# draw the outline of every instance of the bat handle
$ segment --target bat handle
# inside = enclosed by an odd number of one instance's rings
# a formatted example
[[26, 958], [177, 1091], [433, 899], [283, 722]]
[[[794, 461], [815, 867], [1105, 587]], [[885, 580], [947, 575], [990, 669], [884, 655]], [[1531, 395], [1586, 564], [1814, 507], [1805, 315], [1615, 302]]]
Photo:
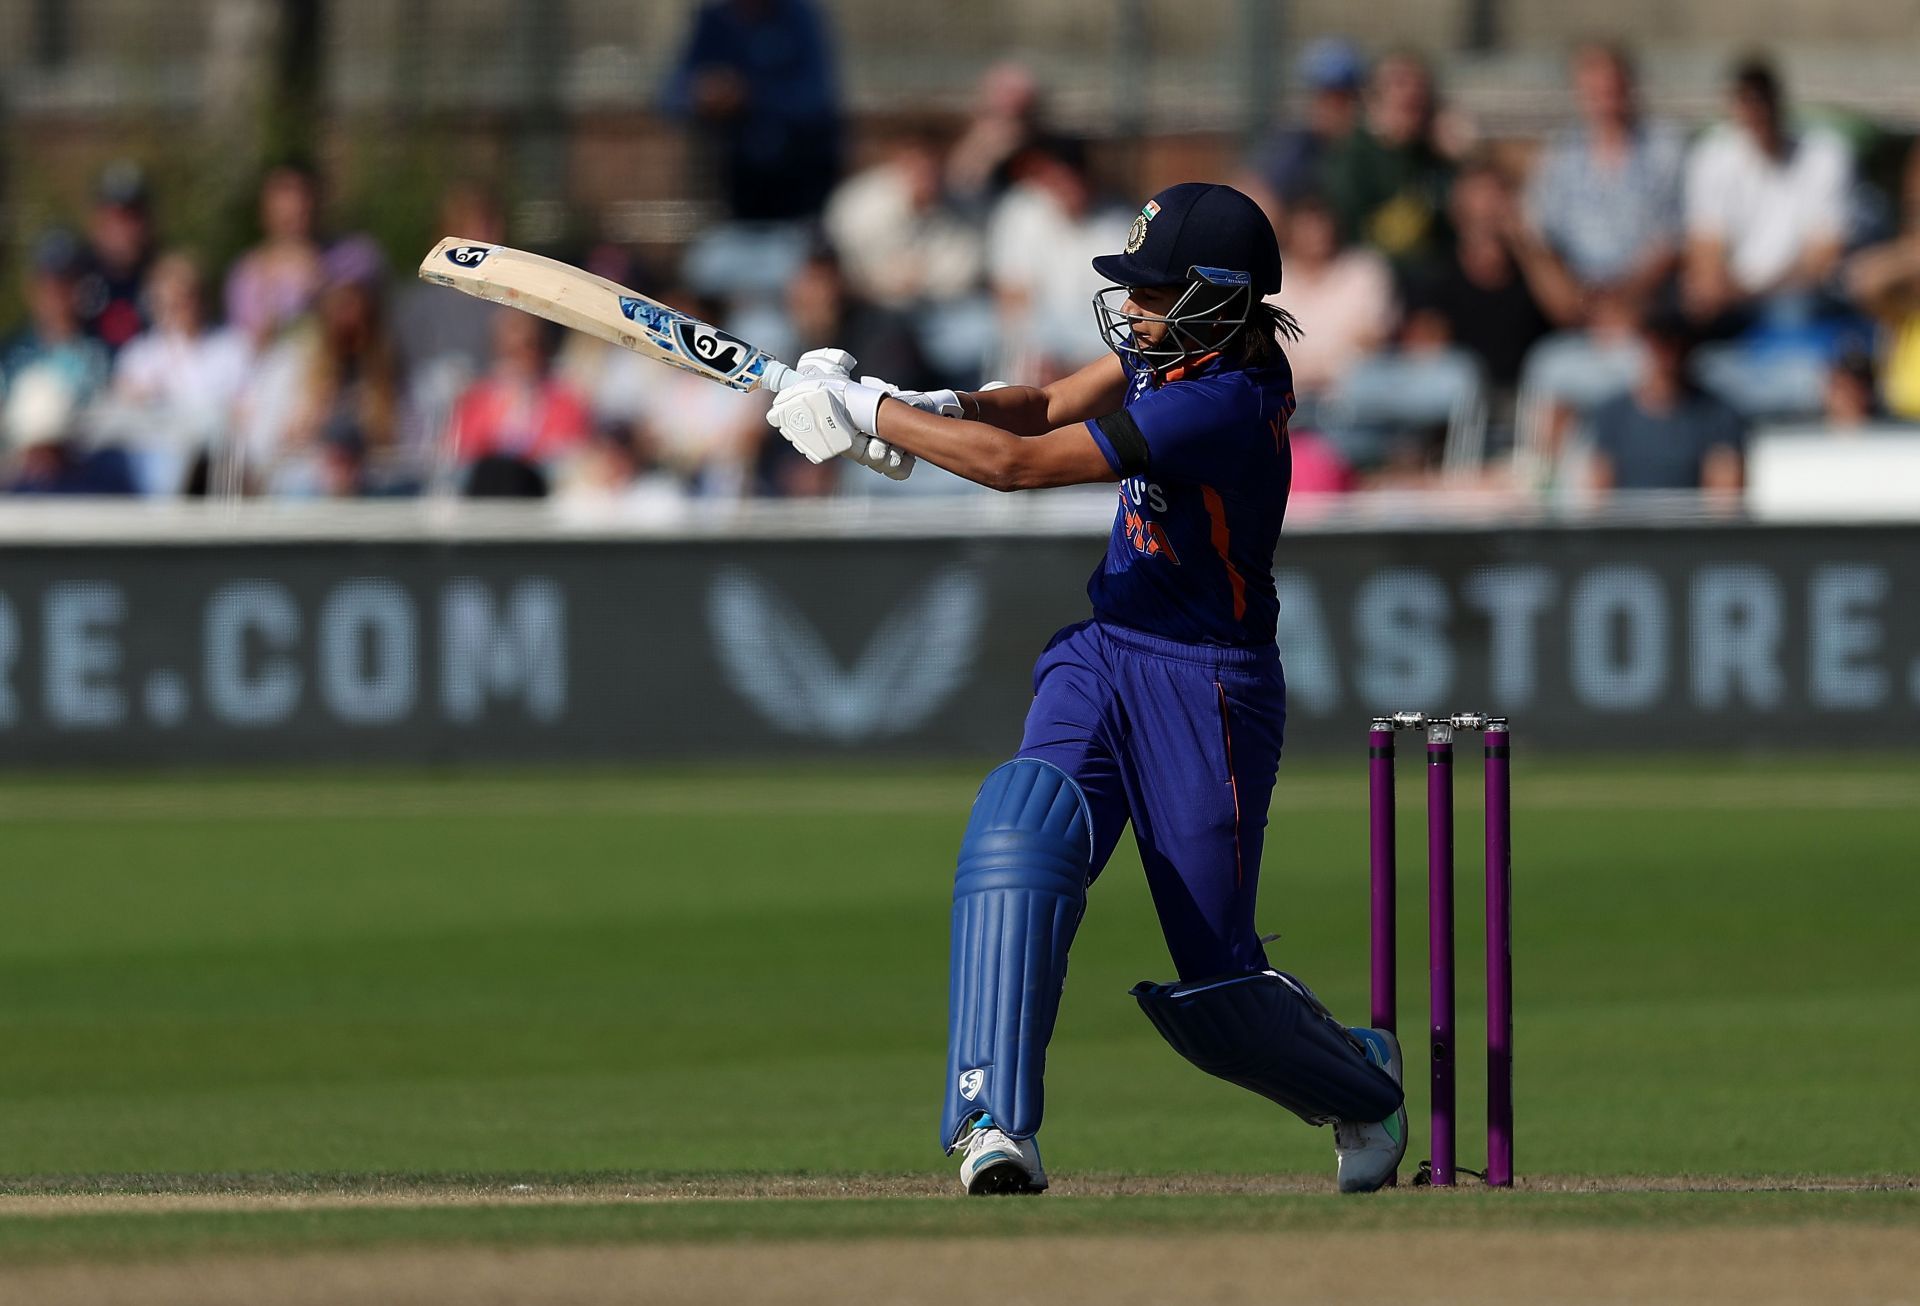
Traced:
[[769, 359], [762, 373], [758, 387], [776, 393], [799, 378], [799, 373], [787, 365], [777, 360]]

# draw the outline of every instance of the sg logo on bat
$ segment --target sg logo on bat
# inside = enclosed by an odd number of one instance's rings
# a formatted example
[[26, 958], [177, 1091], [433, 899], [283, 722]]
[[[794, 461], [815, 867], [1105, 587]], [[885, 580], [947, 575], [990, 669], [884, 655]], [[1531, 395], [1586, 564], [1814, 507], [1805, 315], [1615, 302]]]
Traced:
[[456, 246], [447, 251], [446, 257], [452, 262], [461, 267], [470, 269], [479, 265], [492, 253], [491, 247], [476, 245]]
[[713, 373], [723, 380], [730, 380], [741, 372], [753, 358], [754, 350], [744, 342], [703, 322], [686, 317], [645, 300], [621, 297], [620, 310], [625, 317], [642, 325], [664, 346], [701, 369]]
[[701, 363], [727, 376], [731, 376], [741, 368], [749, 351], [745, 343], [703, 323], [687, 320], [675, 322], [675, 334], [683, 349]]

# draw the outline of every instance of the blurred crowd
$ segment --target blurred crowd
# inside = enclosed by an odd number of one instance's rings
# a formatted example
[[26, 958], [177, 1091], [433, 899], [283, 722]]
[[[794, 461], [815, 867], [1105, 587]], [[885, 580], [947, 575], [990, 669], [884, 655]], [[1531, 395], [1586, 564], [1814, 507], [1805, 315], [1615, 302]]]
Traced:
[[[1375, 58], [1332, 38], [1301, 52], [1302, 113], [1227, 176], [1266, 206], [1284, 247], [1283, 305], [1306, 327], [1290, 354], [1300, 406], [1293, 432], [1299, 493], [1466, 478], [1513, 480], [1530, 491], [1739, 487], [1750, 433], [1771, 422], [1849, 431], [1920, 418], [1920, 147], [1909, 154], [1899, 184], [1875, 188], [1861, 164], [1858, 133], [1793, 105], [1776, 70], [1756, 57], [1728, 71], [1723, 118], [1693, 133], [1644, 112], [1629, 50], [1595, 43], [1570, 57], [1568, 127], [1544, 141], [1486, 143], [1444, 100], [1431, 68], [1406, 52]], [[114, 163], [98, 179], [84, 225], [39, 236], [25, 278], [25, 325], [0, 344], [0, 425], [12, 493], [362, 497], [438, 494], [561, 498], [588, 511], [668, 517], [701, 498], [959, 490], [962, 484], [929, 467], [903, 485], [789, 457], [760, 420], [765, 403], [411, 278], [412, 255], [325, 225], [321, 177], [298, 162], [272, 168], [258, 188], [258, 240], [227, 268], [207, 268], [160, 211], [138, 164]], [[1024, 67], [1000, 65], [983, 76], [965, 120], [945, 130], [881, 126], [853, 167], [828, 29], [809, 0], [710, 0], [698, 13], [659, 106], [698, 140], [713, 203], [725, 213], [665, 266], [610, 243], [569, 252], [592, 270], [717, 323], [786, 359], [828, 343], [856, 353], [863, 372], [906, 387], [1047, 381], [1098, 357], [1090, 257], [1121, 248], [1140, 197], [1113, 194], [1082, 142], [1053, 129], [1042, 90]], [[501, 204], [485, 185], [459, 184], [443, 195], [440, 231], [477, 240], [507, 239]]]
[[1586, 44], [1568, 60], [1572, 124], [1545, 141], [1488, 145], [1445, 107], [1430, 69], [1414, 55], [1389, 54], [1369, 66], [1351, 45], [1328, 39], [1306, 50], [1297, 72], [1310, 93], [1305, 117], [1249, 163], [1248, 180], [1282, 233], [1286, 282], [1278, 298], [1307, 326], [1306, 340], [1290, 349], [1302, 406], [1297, 425], [1327, 441], [1336, 484], [1417, 484], [1436, 475], [1515, 478], [1532, 490], [1687, 489], [1738, 491], [1750, 432], [1773, 423], [1843, 431], [1920, 418], [1920, 148], [1908, 151], [1903, 182], [1884, 194], [1859, 169], [1857, 135], [1791, 105], [1777, 70], [1761, 56], [1741, 60], [1726, 76], [1724, 117], [1691, 135], [1643, 110], [1631, 51], [1617, 44]]

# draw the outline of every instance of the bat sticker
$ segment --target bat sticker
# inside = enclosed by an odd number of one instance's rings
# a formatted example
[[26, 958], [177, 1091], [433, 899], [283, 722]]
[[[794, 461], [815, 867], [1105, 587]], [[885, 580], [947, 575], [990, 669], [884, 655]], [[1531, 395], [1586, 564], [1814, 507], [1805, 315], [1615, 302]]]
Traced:
[[683, 353], [724, 377], [730, 378], [741, 370], [753, 350], [745, 343], [704, 323], [683, 318], [674, 323], [675, 335]]
[[653, 334], [665, 338], [669, 333], [669, 325], [674, 316], [665, 309], [643, 300], [622, 296], [619, 300], [620, 310], [625, 318], [640, 324]]
[[637, 298], [620, 297], [620, 310], [625, 317], [642, 325], [658, 342], [701, 370], [711, 373], [724, 380], [730, 380], [740, 373], [756, 355], [751, 346], [707, 324]]
[[456, 246], [446, 252], [446, 257], [453, 263], [464, 268], [478, 267], [492, 252], [491, 247], [476, 245]]

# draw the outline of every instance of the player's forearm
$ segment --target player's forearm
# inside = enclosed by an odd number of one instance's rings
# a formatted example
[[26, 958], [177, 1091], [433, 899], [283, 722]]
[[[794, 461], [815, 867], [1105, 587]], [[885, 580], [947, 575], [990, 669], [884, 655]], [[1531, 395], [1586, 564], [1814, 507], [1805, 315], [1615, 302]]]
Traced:
[[961, 393], [960, 400], [963, 415], [966, 419], [993, 427], [1016, 436], [1031, 436], [1041, 434], [1057, 425], [1048, 419], [1049, 400], [1046, 391], [1033, 386], [1009, 386], [986, 391]]
[[[876, 413], [876, 435], [882, 440], [978, 485], [998, 490], [1023, 488], [1013, 483], [1015, 462], [1022, 437], [994, 423], [942, 417], [925, 413], [899, 402], [883, 402]], [[987, 392], [989, 398], [1004, 391]], [[965, 399], [962, 408], [972, 408]]]
[[1111, 478], [1111, 473], [1093, 440], [1083, 432], [1057, 431], [1023, 437], [989, 424], [928, 414], [900, 402], [882, 402], [876, 412], [875, 433], [879, 439], [976, 484], [1001, 492], [1087, 483]]
[[1107, 415], [1121, 406], [1127, 389], [1128, 377], [1117, 358], [1110, 354], [1044, 387], [1012, 386], [962, 396], [962, 417], [985, 423], [1016, 436], [1033, 437]]

